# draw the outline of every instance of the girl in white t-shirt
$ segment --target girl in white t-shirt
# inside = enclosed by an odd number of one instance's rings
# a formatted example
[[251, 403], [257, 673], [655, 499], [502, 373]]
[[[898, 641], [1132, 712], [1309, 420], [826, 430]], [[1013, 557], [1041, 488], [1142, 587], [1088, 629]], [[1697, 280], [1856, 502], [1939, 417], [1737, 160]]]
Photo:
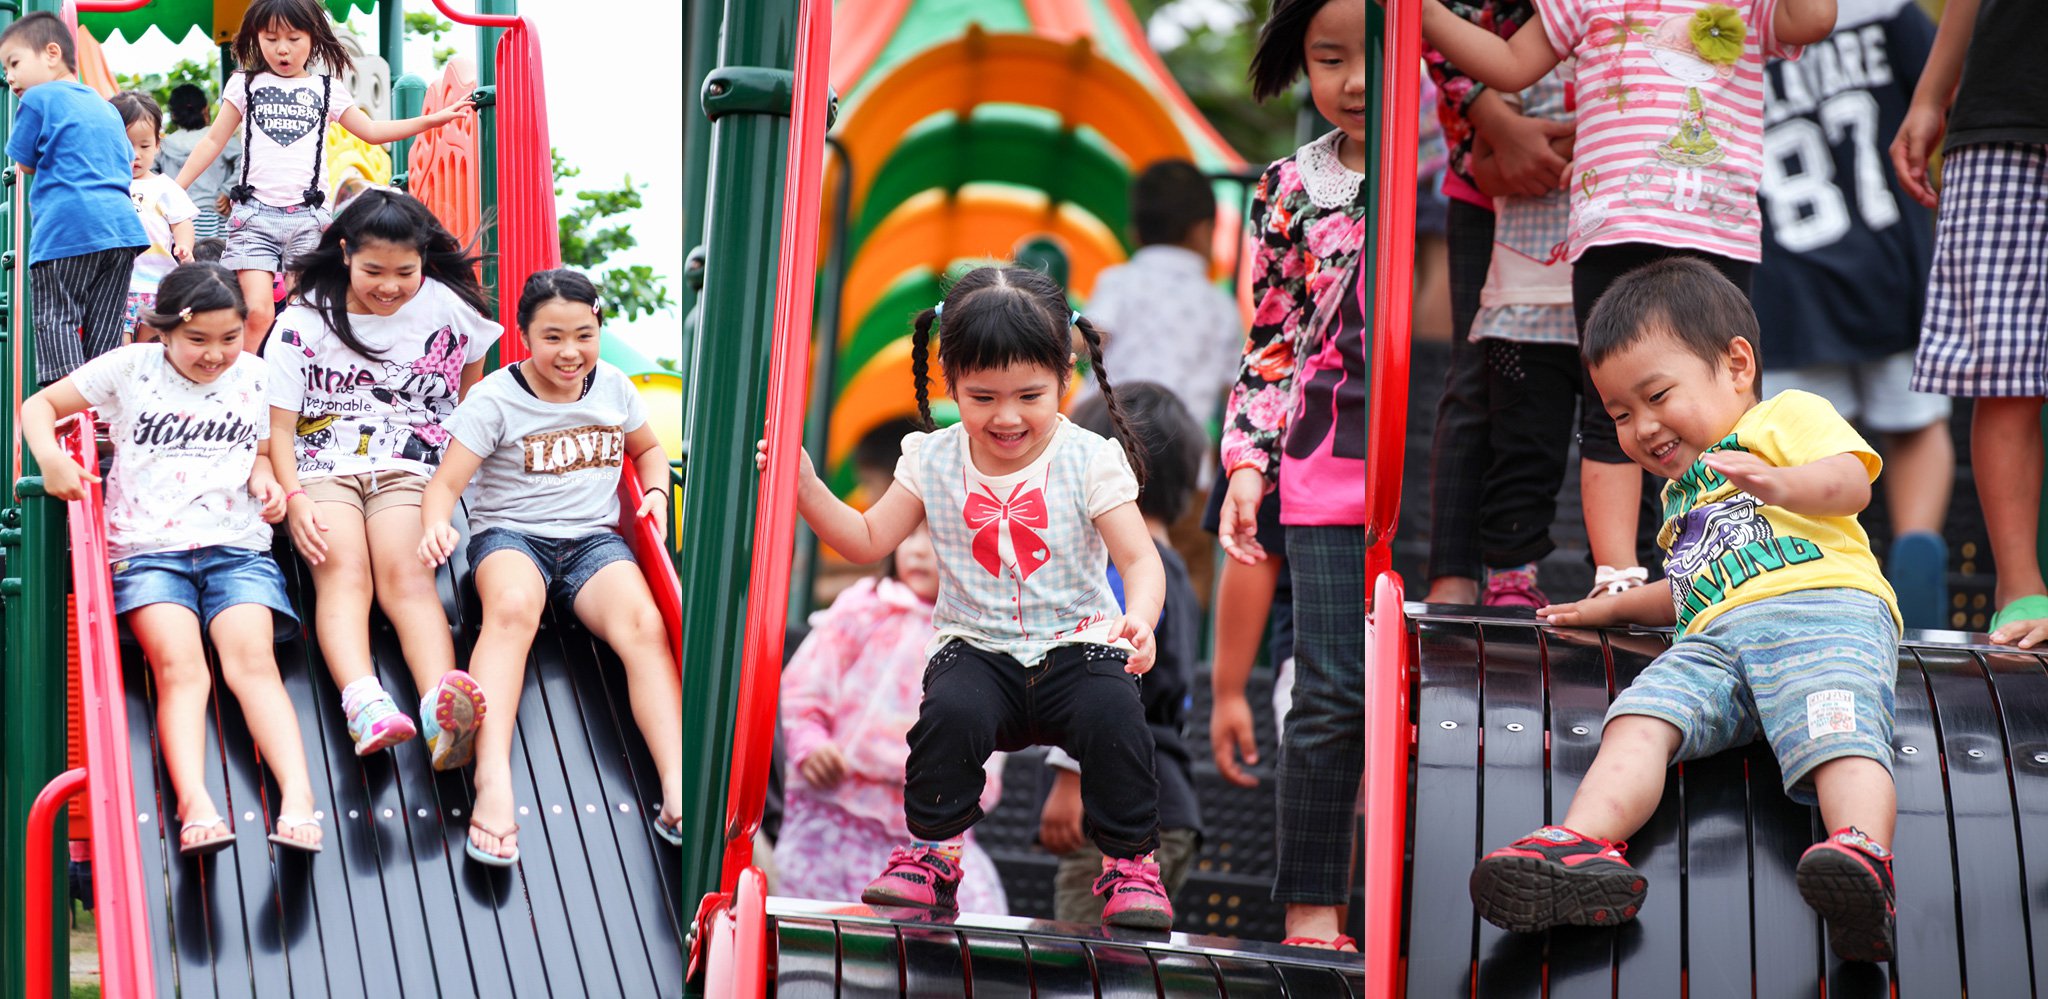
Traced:
[[[109, 99], [121, 116], [135, 153], [130, 196], [150, 243], [136, 258], [129, 289], [124, 335], [136, 340], [138, 317], [152, 311], [160, 281], [180, 263], [192, 260], [195, 221], [200, 211], [181, 186], [152, 170], [162, 145], [162, 112], [152, 96], [138, 91], [123, 91]], [[141, 328], [144, 340], [153, 335], [146, 326]]]
[[433, 764], [439, 770], [466, 765], [486, 703], [475, 681], [457, 666], [448, 624], [431, 569], [418, 561], [420, 497], [450, 438], [441, 423], [482, 373], [483, 360], [502, 329], [484, 315], [487, 305], [470, 257], [422, 204], [401, 192], [376, 188], [350, 201], [304, 263], [297, 299], [279, 316], [267, 356], [276, 477], [285, 490], [293, 544], [311, 568], [318, 600], [318, 637], [343, 703], [357, 754], [366, 755], [403, 742], [419, 733], [373, 672], [368, 618], [373, 597], [397, 631], [404, 657], [419, 691]]
[[163, 758], [182, 824], [178, 849], [185, 855], [209, 854], [232, 844], [236, 836], [205, 786], [206, 720], [210, 678], [204, 642], [212, 639], [224, 680], [239, 701], [257, 749], [279, 783], [272, 843], [318, 853], [322, 837], [296, 714], [279, 675], [273, 647], [299, 631], [280, 570], [270, 556], [271, 528], [284, 515], [284, 493], [264, 457], [269, 431], [263, 362], [241, 350], [243, 303], [233, 274], [216, 264], [195, 263], [174, 269], [160, 284], [156, 311], [143, 316], [163, 342], [128, 345], [100, 356], [23, 402], [19, 411], [24, 441], [38, 459], [49, 495], [64, 500], [83, 499], [82, 481], [100, 481], [58, 447], [54, 421], [93, 407], [109, 426], [116, 450], [107, 488], [106, 517], [115, 610], [136, 637], [154, 671]]
[[[993, 752], [1056, 744], [1081, 762], [1085, 828], [1105, 857], [1094, 891], [1105, 897], [1105, 924], [1160, 930], [1170, 928], [1173, 914], [1156, 859], [1158, 782], [1136, 677], [1150, 670], [1156, 654], [1153, 630], [1164, 602], [1165, 571], [1135, 501], [1141, 487], [1123, 445], [1083, 430], [1058, 412], [1073, 367], [1072, 336], [1078, 331], [1090, 350], [1099, 388], [1123, 440], [1133, 439], [1102, 364], [1102, 331], [1068, 306], [1063, 288], [1036, 269], [989, 266], [967, 273], [935, 307], [917, 316], [912, 333], [913, 380], [922, 424], [930, 427], [927, 348], [936, 333], [939, 365], [960, 417], [953, 427], [905, 435], [893, 485], [863, 513], [838, 500], [804, 457], [796, 497], [798, 511], [822, 541], [856, 562], [876, 561], [894, 550], [920, 523], [929, 525], [940, 577], [919, 719], [909, 732], [904, 807], [911, 838], [861, 895], [868, 905], [955, 909], [966, 830], [982, 818], [983, 763]], [[1112, 559], [1125, 583], [1127, 613], [1108, 586], [1105, 567]]]
[[[239, 130], [243, 148], [239, 180], [227, 192], [233, 204], [223, 264], [237, 271], [249, 310], [246, 349], [259, 350], [273, 318], [273, 274], [294, 270], [294, 260], [312, 249], [331, 220], [321, 177], [327, 126], [334, 122], [361, 140], [378, 145], [405, 139], [461, 118], [473, 108], [468, 98], [426, 115], [392, 122], [371, 119], [334, 75], [352, 69], [352, 61], [335, 34], [319, 0], [255, 0], [247, 8], [232, 47], [242, 72], [224, 86], [219, 112], [207, 135], [195, 147], [176, 178], [180, 187], [189, 189]], [[311, 64], [320, 64], [323, 74], [309, 73]]]
[[599, 358], [601, 311], [595, 286], [581, 273], [559, 268], [529, 276], [518, 303], [517, 319], [531, 357], [484, 377], [446, 424], [452, 440], [420, 508], [419, 563], [438, 567], [452, 554], [459, 537], [449, 517], [468, 483], [469, 562], [482, 606], [483, 622], [470, 662], [494, 709], [477, 739], [476, 793], [466, 853], [481, 864], [506, 867], [519, 861], [510, 760], [514, 724], [530, 646], [548, 602], [572, 613], [616, 652], [625, 670], [635, 719], [660, 775], [664, 801], [653, 827], [666, 841], [680, 847], [681, 682], [660, 613], [620, 528], [620, 470], [630, 460], [647, 487], [633, 516], [651, 519], [666, 533], [668, 462], [630, 378]]

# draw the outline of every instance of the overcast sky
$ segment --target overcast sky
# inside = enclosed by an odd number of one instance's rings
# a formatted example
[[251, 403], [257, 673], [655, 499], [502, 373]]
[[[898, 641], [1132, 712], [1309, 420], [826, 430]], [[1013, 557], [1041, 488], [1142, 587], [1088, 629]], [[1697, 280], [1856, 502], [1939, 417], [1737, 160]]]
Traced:
[[[648, 265], [678, 290], [684, 249], [680, 231], [683, 173], [680, 159], [682, 99], [681, 4], [668, 0], [518, 0], [519, 12], [533, 20], [541, 34], [548, 97], [550, 140], [568, 162], [584, 171], [569, 187], [616, 187], [626, 175], [645, 185], [643, 210], [614, 220], [629, 225], [641, 245], [611, 262]], [[213, 44], [199, 33], [176, 45], [154, 32], [137, 44], [114, 41], [106, 46], [108, 62], [116, 72], [139, 73], [165, 70], [181, 56], [203, 59]], [[612, 328], [651, 356], [678, 356], [680, 315], [661, 314]], [[432, 43], [414, 39], [405, 52], [406, 69], [433, 80]], [[475, 30], [460, 27], [441, 44], [455, 44], [466, 54], [475, 54]], [[432, 10], [427, 0], [406, 0], [406, 10]], [[591, 11], [632, 11], [631, 16], [593, 17]], [[475, 0], [452, 0], [456, 10], [474, 10]], [[358, 13], [355, 21], [374, 32], [371, 18]]]

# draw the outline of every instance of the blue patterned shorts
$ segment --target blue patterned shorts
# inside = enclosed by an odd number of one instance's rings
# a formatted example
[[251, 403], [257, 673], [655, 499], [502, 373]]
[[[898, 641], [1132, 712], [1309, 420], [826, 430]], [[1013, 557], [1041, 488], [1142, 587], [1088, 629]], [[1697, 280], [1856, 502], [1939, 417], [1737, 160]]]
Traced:
[[1800, 803], [1816, 804], [1810, 773], [1822, 763], [1842, 757], [1867, 757], [1891, 768], [1898, 633], [1888, 606], [1876, 595], [1853, 589], [1821, 589], [1771, 598], [1725, 612], [1699, 632], [1681, 637], [1613, 701], [1606, 718], [1641, 714], [1671, 723], [1683, 736], [1672, 762], [1701, 758], [1766, 737], [1780, 765], [1787, 794]]

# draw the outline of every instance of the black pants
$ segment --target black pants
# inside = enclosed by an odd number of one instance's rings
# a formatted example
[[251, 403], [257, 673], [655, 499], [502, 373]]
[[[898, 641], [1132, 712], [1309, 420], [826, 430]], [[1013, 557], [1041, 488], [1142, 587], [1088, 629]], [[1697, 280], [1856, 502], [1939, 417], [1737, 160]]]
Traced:
[[1106, 856], [1126, 860], [1154, 851], [1158, 845], [1157, 780], [1154, 768], [1154, 741], [1146, 724], [1136, 676], [1126, 673], [1127, 652], [1110, 646], [1088, 643], [1056, 647], [1034, 668], [957, 640], [937, 651], [927, 667], [919, 718], [908, 734], [909, 751], [905, 781], [906, 822], [913, 835], [929, 841], [959, 836], [984, 816], [978, 802], [987, 777], [982, 767], [995, 751], [1011, 752], [1038, 745], [1059, 745], [1082, 764], [1083, 830]]
[[1430, 471], [1430, 539], [1428, 578], [1455, 577], [1482, 578], [1481, 528], [1482, 478], [1494, 461], [1487, 433], [1488, 409], [1485, 351], [1468, 340], [1491, 259], [1495, 219], [1494, 212], [1453, 198], [1447, 213], [1448, 272], [1452, 310], [1451, 361], [1437, 411]]
[[1556, 549], [1549, 530], [1557, 517], [1557, 498], [1565, 479], [1584, 367], [1576, 344], [1529, 344], [1489, 339], [1473, 344], [1473, 350], [1484, 354], [1490, 461], [1483, 481], [1481, 505], [1486, 514], [1479, 527], [1483, 558], [1488, 568], [1509, 568], [1540, 560]]
[[[1693, 257], [1712, 265], [1740, 289], [1746, 297], [1750, 294], [1753, 264], [1713, 254], [1652, 244], [1632, 243], [1591, 247], [1573, 265], [1574, 308], [1582, 345], [1589, 316], [1602, 294], [1626, 272], [1664, 258]], [[1582, 459], [1605, 464], [1631, 464], [1631, 460], [1620, 447], [1614, 420], [1609, 416], [1587, 368], [1582, 373], [1584, 403], [1581, 407], [1578, 437]], [[1660, 554], [1654, 541], [1663, 519], [1657, 493], [1662, 484], [1646, 471], [1642, 507], [1638, 515], [1638, 556], [1643, 566], [1660, 565]], [[1761, 343], [1755, 344], [1761, 362]]]

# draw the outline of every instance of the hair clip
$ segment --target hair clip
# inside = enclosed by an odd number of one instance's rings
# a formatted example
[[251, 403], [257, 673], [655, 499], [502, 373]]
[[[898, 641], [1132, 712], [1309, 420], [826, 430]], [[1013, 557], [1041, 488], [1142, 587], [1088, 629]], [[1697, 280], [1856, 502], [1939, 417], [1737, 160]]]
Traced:
[[177, 315], [181, 321], [188, 322], [192, 319], [193, 309], [189, 306], [180, 309]]
[[591, 308], [594, 315], [602, 315], [603, 305], [602, 298], [592, 300]]
[[943, 300], [933, 306], [934, 319], [938, 318], [942, 313], [944, 304]]
[[1070, 314], [1069, 326], [1077, 326], [1082, 317], [1078, 310], [1073, 310]]

